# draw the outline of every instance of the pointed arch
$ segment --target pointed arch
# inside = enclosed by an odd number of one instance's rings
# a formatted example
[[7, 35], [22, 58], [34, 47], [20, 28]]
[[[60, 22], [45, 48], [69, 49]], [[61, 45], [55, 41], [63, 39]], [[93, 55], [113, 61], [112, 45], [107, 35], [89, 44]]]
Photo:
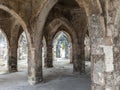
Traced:
[[[53, 40], [53, 46], [56, 52], [56, 54], [54, 54], [54, 52], [53, 53], [54, 55], [53, 55], [53, 60], [54, 60], [54, 58], [57, 58], [60, 57], [60, 48], [55, 47], [56, 45], [58, 45], [59, 42], [58, 40], [60, 39], [61, 36], [64, 36], [65, 39], [63, 41], [67, 41], [67, 43], [65, 43], [65, 46], [66, 48], [65, 48], [65, 52], [64, 55], [66, 55], [64, 56], [66, 59], [70, 59], [68, 60], [69, 63], [72, 63], [72, 59], [74, 59], [72, 58], [72, 54], [74, 54], [72, 53], [72, 48], [73, 48], [72, 39], [69, 34], [65, 31], [64, 30], [61, 30], [55, 33], [55, 35], [54, 35], [52, 40]], [[59, 50], [59, 53], [56, 50]], [[66, 54], [66, 52], [68, 53]], [[58, 38], [59, 38], [59, 39]], [[60, 44], [59, 44], [60, 45]], [[55, 57], [54, 57], [55, 56]]]
[[[72, 48], [73, 46], [72, 50], [72, 54], [73, 64], [74, 62], [73, 66], [74, 66], [73, 70], [76, 71], [81, 71], [81, 66], [83, 65], [79, 65], [81, 64], [79, 63], [83, 61], [79, 61], [78, 58], [79, 53], [78, 52], [80, 51], [77, 50], [78, 46], [78, 38], [74, 29], [70, 23], [69, 24], [68, 20], [62, 17], [61, 18], [57, 18], [50, 22], [47, 28], [49, 29], [49, 35], [51, 35], [47, 37], [51, 38], [52, 41], [54, 37], [59, 31], [63, 31], [68, 33], [71, 38]], [[53, 59], [48, 59], [51, 60]], [[48, 40], [47, 42], [49, 42]]]
[[0, 9], [1, 9], [7, 12], [13, 16], [20, 24], [25, 32], [27, 36], [27, 39], [29, 43], [30, 48], [31, 46], [31, 41], [30, 34], [29, 33], [26, 25], [22, 18], [13, 10], [4, 5], [0, 4]]
[[[19, 23], [22, 27], [24, 31], [26, 34], [27, 39], [28, 43], [28, 80], [30, 84], [32, 84], [31, 81], [31, 73], [34, 74], [31, 70], [31, 66], [32, 68], [31, 64], [34, 57], [32, 51], [33, 50], [32, 46], [33, 48], [32, 43], [30, 33], [29, 34], [28, 28], [24, 20], [12, 9], [6, 6], [7, 5], [0, 4], [0, 9], [6, 11], [7, 12], [15, 18]], [[12, 56], [11, 58], [13, 58]], [[11, 63], [10, 61], [9, 63]], [[10, 71], [10, 70], [9, 69], [9, 71]]]

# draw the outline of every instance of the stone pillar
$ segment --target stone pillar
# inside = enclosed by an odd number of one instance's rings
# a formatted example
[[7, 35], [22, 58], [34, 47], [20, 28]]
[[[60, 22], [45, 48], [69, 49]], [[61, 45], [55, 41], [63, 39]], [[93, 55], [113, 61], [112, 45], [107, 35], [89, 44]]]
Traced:
[[95, 64], [93, 72], [93, 79], [94, 83], [93, 88], [92, 90], [119, 90], [116, 84], [116, 79], [114, 78], [117, 78], [119, 80], [116, 73], [114, 71], [114, 66], [113, 61], [114, 63], [113, 54], [113, 46], [104, 45], [102, 46], [103, 50], [103, 54], [97, 56], [95, 55], [93, 56], [92, 54], [92, 60], [95, 60], [94, 63], [96, 60], [96, 59], [100, 61], [96, 61], [98, 62], [93, 64]]
[[[111, 74], [108, 73], [107, 75], [109, 75], [110, 76], [111, 75], [112, 77], [109, 78], [109, 79], [107, 79], [107, 84], [109, 82], [108, 80], [112, 81], [114, 85], [115, 88], [114, 90], [119, 90], [120, 89], [120, 35], [119, 35], [120, 33], [118, 34], [118, 36], [115, 37], [116, 39], [114, 39], [114, 46], [113, 46], [113, 58], [114, 58], [114, 61], [113, 64], [114, 64], [114, 72], [111, 73]], [[115, 79], [113, 80], [113, 79]], [[120, 29], [119, 29], [120, 30]], [[112, 75], [111, 75], [112, 74]], [[107, 78], [107, 77], [106, 77]], [[112, 78], [112, 79], [111, 79]], [[113, 81], [114, 81], [114, 82]]]
[[9, 61], [8, 62], [9, 66], [8, 64], [9, 68], [9, 72], [16, 72], [17, 70], [17, 53], [18, 43], [17, 45], [18, 39], [16, 37], [12, 37], [10, 41], [9, 52]]
[[[89, 29], [90, 40], [91, 48], [91, 74], [92, 86], [92, 90], [115, 90], [113, 89], [107, 89], [106, 86], [106, 73], [105, 69], [108, 68], [109, 68], [109, 67], [105, 65], [106, 59], [105, 60], [106, 56], [108, 59], [109, 55], [108, 57], [109, 52], [106, 53], [108, 53], [107, 55], [104, 51], [108, 50], [106, 49], [104, 49], [105, 44], [104, 40], [105, 42], [105, 27], [103, 27], [104, 25], [103, 26], [104, 22], [104, 18], [101, 15], [97, 14], [92, 14], [89, 18], [89, 26], [90, 24]], [[111, 51], [110, 49], [110, 53], [112, 53]]]
[[49, 68], [52, 67], [53, 67], [53, 52], [52, 51], [53, 47], [52, 43], [52, 39], [48, 39], [50, 40], [47, 40], [47, 58], [45, 63], [45, 67]]
[[73, 52], [72, 54], [73, 58], [73, 71], [76, 72], [81, 72], [81, 68], [80, 64], [79, 55], [80, 55], [79, 50], [78, 43], [73, 43], [72, 53]]
[[34, 33], [30, 31], [36, 30], [36, 25], [34, 28], [31, 24], [31, 28], [30, 26], [27, 27], [30, 32], [28, 33], [27, 31], [26, 34], [27, 39], [28, 45], [27, 43], [28, 49], [28, 82], [32, 85], [38, 84], [39, 82], [43, 81], [42, 66], [42, 34], [40, 38], [40, 35], [41, 33], [34, 32]]
[[65, 42], [65, 58], [68, 59], [69, 57], [69, 51], [70, 53], [68, 46], [68, 42]]
[[60, 47], [57, 43], [56, 50], [56, 57], [59, 58], [60, 58]]
[[80, 72], [80, 74], [85, 73], [85, 62], [84, 49], [84, 43], [80, 42], [81, 43], [76, 44], [76, 46], [73, 45], [73, 48], [75, 48], [73, 52], [73, 56], [74, 54], [73, 58], [74, 70], [76, 72]]
[[14, 21], [13, 27], [12, 25], [9, 39], [10, 44], [9, 42], [9, 61], [8, 59], [9, 72], [16, 72], [17, 70], [17, 52], [18, 44], [19, 36], [18, 35], [20, 26], [19, 23], [15, 22]]
[[80, 73], [85, 73], [85, 49], [83, 48], [85, 48], [84, 44], [84, 40], [80, 40], [83, 42], [80, 42], [79, 46], [80, 54], [78, 59], [80, 63], [80, 69], [81, 67]]
[[70, 59], [70, 63], [73, 63], [73, 59], [72, 54], [73, 53], [72, 48], [74, 47], [70, 46], [69, 51], [70, 49], [70, 55], [69, 53]]
[[105, 89], [108, 90], [119, 90], [114, 88], [116, 88], [115, 85], [116, 82], [113, 82], [116, 80], [113, 80], [117, 77], [114, 78], [115, 73], [114, 70], [114, 66], [113, 61], [114, 63], [113, 56], [113, 46], [104, 46], [105, 60]]
[[[43, 80], [42, 69], [42, 44], [40, 47], [39, 44], [34, 48], [30, 48], [29, 44], [28, 47], [28, 80], [31, 85], [37, 84], [38, 83], [42, 81]], [[38, 42], [34, 43], [37, 44], [37, 43]]]

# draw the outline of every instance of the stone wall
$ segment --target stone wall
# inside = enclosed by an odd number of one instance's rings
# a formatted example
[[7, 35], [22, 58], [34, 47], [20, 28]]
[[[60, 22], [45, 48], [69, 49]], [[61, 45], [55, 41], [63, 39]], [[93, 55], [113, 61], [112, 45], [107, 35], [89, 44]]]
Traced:
[[[44, 27], [48, 24], [53, 20], [57, 18], [61, 18], [61, 16], [67, 19], [67, 22], [71, 23], [67, 25], [69, 25], [73, 28], [72, 31], [66, 31], [70, 34], [71, 38], [73, 33], [74, 32], [78, 34], [72, 37], [75, 37], [73, 44], [74, 49], [72, 50], [74, 51], [73, 56], [75, 63], [77, 62], [79, 63], [75, 65], [76, 70], [80, 71], [84, 71], [84, 38], [87, 31], [88, 29], [90, 39], [91, 51], [91, 56], [92, 70], [91, 74], [92, 78], [92, 90], [119, 90], [120, 87], [119, 82], [119, 53], [120, 55], [119, 46], [119, 18], [120, 7], [119, 9], [120, 2], [117, 0], [105, 0], [107, 1], [99, 0], [75, 0], [78, 5], [72, 5], [67, 3], [63, 1], [62, 1], [64, 5], [61, 8], [60, 3], [57, 3], [57, 0], [16, 0], [7, 0], [9, 1], [4, 0], [0, 0], [0, 9], [2, 9], [8, 12], [12, 15], [15, 20], [10, 21], [12, 20], [11, 19], [4, 21], [0, 21], [0, 26], [4, 31], [9, 38], [10, 50], [10, 60], [9, 64], [10, 68], [10, 71], [17, 71], [16, 69], [17, 65], [16, 62], [17, 56], [16, 58], [17, 51], [16, 51], [19, 32], [16, 31], [17, 30], [19, 31], [19, 27], [22, 26], [23, 30], [25, 30], [27, 37], [29, 45], [28, 54], [28, 65], [29, 69], [28, 70], [28, 74], [30, 83], [33, 84], [37, 83], [43, 80], [42, 71], [42, 39], [44, 31]], [[58, 21], [54, 23], [55, 25], [50, 24], [50, 30], [52, 29], [54, 31], [51, 33], [55, 34], [56, 26], [62, 26], [62, 28], [65, 24], [64, 22], [61, 24], [58, 19]], [[49, 17], [47, 16], [51, 13], [51, 9], [55, 6], [60, 7], [60, 11], [54, 13], [54, 16], [58, 13], [56, 17]], [[48, 33], [47, 31], [45, 32], [49, 34], [47, 35], [51, 35], [50, 31]], [[51, 46], [50, 49], [47, 50], [51, 50]], [[80, 61], [82, 62], [78, 62], [78, 60]], [[14, 69], [11, 68], [14, 67]], [[47, 19], [49, 18], [50, 20]], [[9, 20], [9, 25], [8, 23]]]

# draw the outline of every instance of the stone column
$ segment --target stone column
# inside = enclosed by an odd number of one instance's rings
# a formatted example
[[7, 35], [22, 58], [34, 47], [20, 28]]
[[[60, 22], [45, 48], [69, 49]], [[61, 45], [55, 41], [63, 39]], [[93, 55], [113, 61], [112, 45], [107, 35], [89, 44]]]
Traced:
[[80, 55], [79, 50], [78, 43], [73, 43], [72, 51], [73, 53], [72, 54], [73, 58], [72, 56], [73, 62], [73, 71], [76, 72], [81, 72], [81, 68], [79, 58]]
[[35, 47], [33, 47], [31, 48], [29, 44], [28, 47], [28, 80], [31, 85], [37, 84], [38, 83], [42, 81], [43, 80], [42, 67], [42, 43], [40, 46], [39, 43], [35, 42], [33, 43], [35, 43]]
[[[109, 75], [110, 78], [109, 78], [106, 76], [107, 79], [107, 82], [109, 84], [109, 81], [113, 83], [114, 86], [114, 90], [119, 90], [120, 89], [120, 33], [119, 34], [117, 34], [117, 36], [115, 37], [115, 39], [114, 39], [114, 46], [113, 46], [113, 60], [114, 60], [113, 64], [114, 64], [114, 72], [112, 72], [111, 74], [109, 73], [106, 74]], [[118, 30], [120, 32], [120, 29]], [[120, 27], [120, 26], [119, 26]], [[112, 75], [111, 74], [112, 74]], [[111, 76], [110, 75], [111, 75]], [[112, 78], [112, 79], [111, 78]], [[113, 80], [114, 79], [114, 80]]]
[[48, 39], [50, 40], [47, 40], [47, 58], [45, 63], [45, 67], [49, 68], [52, 67], [53, 67], [53, 52], [52, 51], [53, 47], [52, 43], [52, 39]]
[[28, 41], [28, 82], [32, 85], [34, 85], [40, 83], [42, 80], [43, 82], [43, 78], [42, 65], [42, 45], [43, 47], [42, 42], [42, 33], [39, 32], [39, 34], [36, 30], [36, 32], [31, 32], [38, 29], [38, 25], [37, 27], [35, 22], [34, 25], [29, 26], [28, 28], [30, 35], [29, 34], [27, 35]]
[[9, 72], [16, 72], [17, 70], [17, 53], [18, 43], [17, 45], [18, 39], [16, 37], [12, 37], [10, 42], [9, 51], [9, 62], [8, 60], [9, 68]]
[[83, 48], [85, 48], [84, 44], [84, 40], [80, 40], [82, 41], [79, 43], [79, 46], [80, 54], [78, 59], [80, 64], [80, 73], [85, 73], [85, 49]]
[[[92, 90], [112, 90], [110, 89], [105, 89], [106, 81], [105, 77], [106, 73], [105, 72], [105, 68], [109, 68], [105, 66], [105, 57], [109, 58], [107, 57], [109, 56], [105, 56], [109, 54], [105, 54], [104, 45], [106, 44], [104, 43], [105, 37], [105, 27], [103, 27], [104, 25], [103, 26], [104, 22], [104, 18], [101, 15], [97, 14], [92, 14], [89, 18], [89, 26], [90, 24], [89, 29], [90, 40], [91, 48], [91, 74], [92, 86]], [[111, 54], [111, 51], [110, 52]]]
[[66, 42], [65, 45], [65, 58], [68, 59], [69, 57], [69, 51], [70, 53], [68, 46], [68, 42]]
[[18, 33], [20, 26], [17, 22], [14, 22], [13, 27], [11, 29], [10, 35], [9, 39], [10, 37], [9, 42], [10, 40], [9, 47], [9, 61], [8, 59], [9, 72], [16, 72], [17, 70], [17, 54], [18, 42], [19, 36], [18, 38]]
[[70, 46], [69, 51], [70, 49], [70, 55], [69, 53], [70, 59], [70, 63], [73, 63], [73, 61], [72, 52], [73, 52], [72, 49], [74, 47]]
[[56, 57], [59, 58], [60, 58], [60, 47], [57, 43], [56, 50]]
[[85, 62], [84, 58], [85, 60], [84, 55], [84, 43], [78, 43], [78, 45], [77, 43], [75, 47], [73, 44], [74, 51], [73, 52], [73, 57], [74, 71], [76, 72], [80, 72], [80, 74], [83, 73], [85, 73]]

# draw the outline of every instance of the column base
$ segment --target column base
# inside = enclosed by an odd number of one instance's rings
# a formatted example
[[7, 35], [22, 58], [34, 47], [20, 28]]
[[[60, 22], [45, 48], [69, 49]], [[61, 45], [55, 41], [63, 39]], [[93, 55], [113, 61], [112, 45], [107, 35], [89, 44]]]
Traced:
[[105, 90], [105, 87], [100, 85], [94, 84], [91, 85], [91, 90]]
[[10, 73], [18, 72], [17, 68], [14, 68], [10, 67], [8, 71]]
[[35, 85], [43, 81], [43, 78], [37, 77], [28, 77], [28, 81], [30, 85]]
[[46, 68], [53, 68], [53, 65], [45, 65]]

